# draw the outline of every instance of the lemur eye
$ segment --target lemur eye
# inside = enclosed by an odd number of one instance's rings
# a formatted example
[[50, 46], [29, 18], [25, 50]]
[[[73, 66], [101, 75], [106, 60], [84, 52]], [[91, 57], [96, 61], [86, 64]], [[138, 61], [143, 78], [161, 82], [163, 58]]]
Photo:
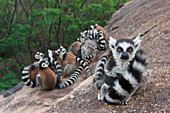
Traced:
[[42, 54], [39, 56], [43, 57], [45, 55]]
[[133, 51], [133, 47], [132, 49], [131, 47], [127, 49], [128, 52], [132, 52]]
[[42, 63], [42, 67], [46, 67], [46, 63]]
[[114, 45], [111, 44], [111, 47], [114, 49], [115, 48]]
[[130, 49], [127, 51], [131, 52], [134, 50]]
[[122, 52], [124, 50], [122, 48], [118, 47], [117, 50], [118, 52]]
[[119, 49], [116, 51], [120, 52], [123, 50]]

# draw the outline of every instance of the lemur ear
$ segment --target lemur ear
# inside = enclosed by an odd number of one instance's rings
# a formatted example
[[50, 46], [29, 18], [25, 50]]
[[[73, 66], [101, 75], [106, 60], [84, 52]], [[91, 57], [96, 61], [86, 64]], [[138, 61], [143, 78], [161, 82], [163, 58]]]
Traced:
[[48, 55], [50, 59], [51, 59], [53, 55], [52, 54], [52, 50], [48, 49]]
[[63, 46], [60, 46], [60, 48], [63, 48]]
[[38, 51], [35, 55], [35, 57], [37, 60], [40, 53]]
[[52, 52], [50, 51], [52, 50], [48, 49], [48, 53]]
[[117, 41], [113, 38], [110, 36], [109, 39], [109, 46], [112, 50], [113, 47], [114, 50], [115, 46], [115, 45]]
[[135, 48], [136, 47], [140, 46], [140, 42], [142, 41], [140, 38], [140, 33], [133, 41], [134, 43]]
[[98, 24], [95, 24], [95, 26], [98, 26]]
[[90, 25], [91, 29], [94, 30], [94, 26], [92, 25]]

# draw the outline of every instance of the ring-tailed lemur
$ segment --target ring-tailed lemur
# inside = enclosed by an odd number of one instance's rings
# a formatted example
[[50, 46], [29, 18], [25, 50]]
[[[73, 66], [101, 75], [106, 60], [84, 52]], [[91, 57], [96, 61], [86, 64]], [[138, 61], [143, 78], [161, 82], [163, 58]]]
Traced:
[[[77, 41], [72, 44], [69, 49], [69, 52], [74, 54], [77, 58], [79, 58], [85, 62], [87, 61], [89, 63], [95, 58], [97, 45], [96, 44], [93, 40], [86, 40], [82, 43], [81, 43]], [[85, 68], [86, 72], [87, 77], [91, 76], [91, 75], [88, 65], [85, 65], [87, 67], [84, 67], [84, 65], [83, 66], [82, 64], [83, 68]], [[81, 66], [81, 64], [80, 61], [76, 61], [79, 62]]]
[[87, 59], [95, 57], [96, 52], [97, 50], [96, 51], [97, 46], [95, 42], [92, 40], [86, 40], [82, 43], [78, 41], [74, 42], [70, 47], [69, 49], [69, 53], [71, 53], [75, 55], [77, 57], [84, 58], [82, 59]]
[[53, 69], [57, 71], [55, 72], [59, 74], [59, 76], [62, 76], [62, 69], [61, 71], [62, 62], [58, 55], [55, 53], [56, 52], [49, 49], [48, 52], [49, 61], [54, 67], [55, 65], [55, 69]]
[[[60, 46], [60, 48], [59, 48], [54, 52], [48, 53], [48, 54], [51, 60], [53, 57], [54, 61], [56, 61], [56, 59], [54, 59], [54, 56], [58, 56], [58, 57], [61, 61], [61, 66], [60, 64], [62, 71], [62, 75], [63, 77], [67, 76], [71, 74], [76, 70], [77, 66], [76, 58], [72, 53], [66, 52], [66, 49], [64, 47]], [[58, 66], [57, 65], [53, 63], [54, 66]]]
[[85, 40], [84, 43], [81, 44], [81, 58], [85, 60], [92, 61], [95, 57], [97, 51], [97, 47], [96, 43], [92, 40]]
[[105, 29], [97, 24], [89, 26], [94, 30], [98, 31], [102, 31], [104, 36], [104, 39], [107, 40], [107, 32], [104, 30]]
[[46, 91], [52, 90], [54, 89], [56, 85], [56, 81], [57, 79], [55, 74], [51, 69], [49, 66], [50, 63], [47, 61], [49, 60], [43, 59], [41, 60], [40, 60], [38, 73], [36, 77], [36, 81], [38, 85], [39, 84], [41, 86], [43, 90], [48, 90]]
[[37, 83], [36, 85], [36, 75], [38, 74], [38, 70], [39, 62], [38, 61], [43, 58], [44, 58], [44, 54], [39, 52], [38, 51], [35, 55], [35, 59], [34, 63], [26, 67], [25, 66], [22, 72], [22, 79], [25, 84], [26, 85], [32, 87], [36, 87]]
[[126, 105], [128, 100], [129, 100], [134, 93], [142, 89], [146, 84], [150, 77], [150, 72], [147, 68], [147, 57], [139, 47], [140, 47], [140, 35], [133, 40], [129, 39], [122, 39], [116, 40], [111, 37], [109, 41], [110, 53], [108, 56], [105, 56], [98, 62], [97, 67], [95, 71], [95, 76], [94, 81], [97, 88], [99, 90], [98, 95], [98, 99], [104, 101], [109, 104], [115, 104]]
[[62, 63], [61, 58], [60, 60], [59, 56], [55, 53], [56, 52], [49, 49], [48, 52], [49, 61], [51, 64], [51, 66], [55, 66], [55, 69], [53, 69], [56, 74], [57, 82], [56, 81], [56, 86], [54, 87], [58, 87], [58, 83], [60, 82], [60, 78], [62, 77], [62, 68], [61, 70]]
[[95, 40], [97, 44], [98, 48], [98, 50], [105, 50], [106, 48], [107, 33], [106, 32], [101, 26], [98, 26], [97, 24], [93, 26], [91, 25], [92, 30], [85, 30], [85, 31], [80, 33], [81, 35], [81, 37], [76, 40], [83, 42], [82, 43], [86, 40]]
[[[99, 32], [98, 35], [99, 35], [97, 39], [98, 47], [99, 50], [105, 50], [107, 47], [106, 40], [107, 42], [107, 33], [104, 29], [103, 27], [102, 27], [97, 24], [93, 25], [95, 26], [91, 25], [90, 27], [93, 28], [91, 29]], [[102, 31], [102, 32], [101, 33], [101, 31]]]

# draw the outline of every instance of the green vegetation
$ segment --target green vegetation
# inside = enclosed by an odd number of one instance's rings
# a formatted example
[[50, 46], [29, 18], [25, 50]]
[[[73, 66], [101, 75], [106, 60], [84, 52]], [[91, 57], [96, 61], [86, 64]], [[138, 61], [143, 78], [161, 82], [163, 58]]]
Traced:
[[6, 90], [13, 87], [14, 86], [18, 83], [22, 81], [21, 80], [17, 78], [15, 73], [12, 71], [8, 70], [8, 68], [6, 68], [7, 72], [5, 75], [0, 77], [0, 87], [1, 85], [0, 91], [5, 90]]
[[5, 90], [12, 87], [20, 81], [21, 71], [23, 67], [30, 64], [33, 60], [35, 52], [40, 51], [46, 53], [48, 48], [55, 49], [62, 45], [68, 49], [69, 45], [73, 42], [80, 36], [80, 32], [88, 29], [91, 24], [97, 24], [103, 26], [107, 23], [112, 14], [121, 7], [122, 7], [124, 3], [130, 0], [25, 0], [0, 0], [0, 33], [0, 91]]

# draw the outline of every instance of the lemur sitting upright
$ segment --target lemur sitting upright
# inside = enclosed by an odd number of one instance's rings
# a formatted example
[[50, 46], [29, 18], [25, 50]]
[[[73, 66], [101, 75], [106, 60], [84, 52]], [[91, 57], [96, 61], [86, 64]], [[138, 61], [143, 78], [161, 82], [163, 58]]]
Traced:
[[47, 61], [49, 60], [43, 59], [41, 60], [40, 60], [38, 73], [36, 77], [36, 80], [38, 84], [42, 87], [42, 89], [47, 91], [52, 90], [55, 88], [56, 84], [56, 79], [57, 81], [55, 73], [53, 72], [49, 66], [50, 63]]
[[75, 55], [69, 52], [66, 52], [66, 50], [63, 46], [59, 46], [61, 47], [55, 51], [55, 54], [58, 55], [61, 60], [62, 66], [61, 65], [62, 71], [62, 76], [64, 77], [68, 75], [69, 75], [74, 72], [77, 68], [76, 56], [73, 56]]
[[111, 37], [110, 38], [109, 43], [110, 51], [109, 55], [105, 56], [101, 57], [103, 58], [98, 62], [95, 72], [95, 76], [94, 81], [97, 88], [99, 90], [98, 95], [98, 100], [100, 100], [104, 101], [109, 104], [115, 104], [126, 105], [128, 101], [134, 93], [141, 90], [146, 84], [150, 77], [150, 72], [147, 68], [147, 57], [140, 48], [140, 44], [141, 40], [140, 39], [140, 35], [133, 40], [129, 39], [122, 39], [116, 40]]
[[38, 73], [38, 68], [39, 64], [38, 61], [44, 57], [44, 54], [39, 52], [38, 51], [35, 55], [35, 59], [34, 63], [24, 68], [22, 72], [22, 79], [25, 84], [26, 85], [32, 87], [36, 87], [37, 83], [36, 85], [36, 76]]

